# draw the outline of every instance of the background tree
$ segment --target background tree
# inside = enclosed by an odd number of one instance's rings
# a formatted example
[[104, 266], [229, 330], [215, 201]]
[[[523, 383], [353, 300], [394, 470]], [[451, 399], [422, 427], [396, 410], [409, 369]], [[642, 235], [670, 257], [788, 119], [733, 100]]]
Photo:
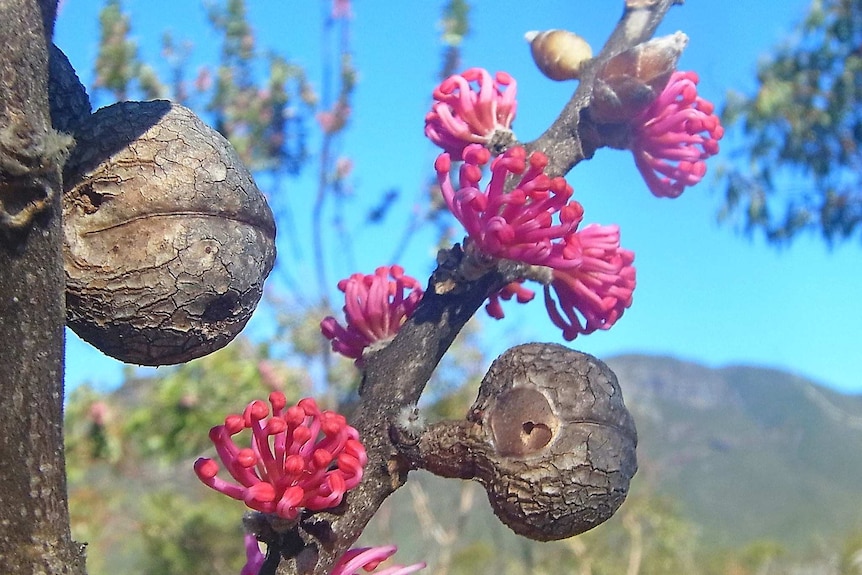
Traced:
[[758, 69], [756, 92], [749, 95], [730, 92], [723, 114], [723, 121], [733, 135], [740, 135], [731, 163], [723, 168], [721, 181], [726, 190], [719, 220], [737, 223], [746, 233], [763, 232], [769, 242], [786, 245], [802, 231], [819, 232], [828, 244], [846, 240], [859, 233], [862, 216], [862, 58], [862, 3], [858, 0], [814, 0], [807, 15], [794, 32]]

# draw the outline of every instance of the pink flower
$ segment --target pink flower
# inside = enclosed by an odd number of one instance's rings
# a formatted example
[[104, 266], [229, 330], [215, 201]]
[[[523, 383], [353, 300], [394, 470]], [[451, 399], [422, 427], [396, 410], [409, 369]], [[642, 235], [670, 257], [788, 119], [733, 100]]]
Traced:
[[[577, 248], [581, 255], [579, 266], [567, 269], [554, 269], [551, 285], [545, 287], [545, 304], [552, 322], [562, 329], [565, 340], [573, 340], [579, 333], [588, 334], [598, 329], [609, 329], [632, 303], [632, 294], [636, 283], [633, 252], [620, 248], [618, 225], [602, 226], [592, 224], [573, 234], [571, 246]], [[556, 294], [558, 302], [551, 297], [551, 288]]]
[[[359, 568], [368, 573], [373, 571], [384, 561], [393, 555], [398, 549], [394, 546], [382, 546], [351, 549], [338, 560], [329, 575], [359, 575]], [[258, 575], [265, 560], [265, 554], [261, 552], [255, 535], [246, 534], [244, 539], [246, 548], [247, 562], [239, 575]], [[390, 566], [380, 571], [376, 571], [374, 575], [407, 575], [425, 567], [426, 563], [422, 562], [407, 566], [397, 565]]]
[[377, 575], [406, 575], [418, 571], [427, 565], [423, 562], [407, 566], [399, 565], [393, 565], [379, 571], [374, 571], [380, 563], [392, 556], [398, 549], [394, 546], [382, 546], [351, 549], [341, 557], [331, 571], [329, 575], [359, 575], [361, 569], [369, 573], [373, 572]]
[[698, 75], [693, 72], [675, 72], [658, 98], [645, 110], [634, 119], [631, 147], [638, 168], [652, 193], [659, 197], [678, 197], [686, 187], [698, 183], [706, 173], [705, 159], [718, 153], [718, 141], [723, 135], [724, 130], [714, 112], [714, 105], [697, 95]]
[[349, 19], [353, 17], [351, 4], [351, 0], [333, 0], [331, 15], [332, 19]]
[[261, 551], [256, 537], [251, 534], [244, 534], [244, 543], [247, 560], [239, 575], [259, 575], [260, 570], [265, 560], [265, 554]]
[[343, 129], [348, 121], [351, 111], [350, 107], [344, 102], [339, 100], [333, 107], [332, 110], [318, 112], [316, 115], [317, 122], [325, 134], [333, 134]]
[[349, 176], [354, 166], [353, 160], [348, 157], [341, 156], [336, 159], [334, 174], [336, 180], [344, 180]]
[[[464, 162], [460, 168], [459, 189], [453, 187], [449, 173], [451, 166], [450, 154], [443, 153], [437, 158], [435, 165], [442, 194], [450, 210], [465, 228], [469, 236], [481, 251], [490, 256], [556, 268], [567, 268], [578, 264], [577, 253], [568, 248], [565, 238], [577, 228], [583, 216], [583, 208], [577, 201], [568, 201], [574, 191], [562, 177], [549, 178], [543, 172], [549, 160], [542, 152], [534, 152], [527, 158], [524, 148], [517, 145], [495, 158], [491, 164], [491, 179], [484, 192], [479, 187], [483, 167], [490, 159], [490, 152], [479, 144], [471, 144], [464, 149]], [[510, 175], [521, 176], [517, 186], [509, 193], [503, 187]], [[556, 214], [558, 222], [553, 221]]]
[[[375, 342], [386, 341], [394, 336], [406, 320], [411, 316], [422, 296], [423, 292], [417, 280], [404, 274], [402, 266], [394, 265], [378, 267], [373, 275], [354, 274], [338, 283], [338, 287], [345, 295], [345, 304], [343, 308], [347, 326], [343, 326], [334, 318], [330, 316], [321, 321], [321, 331], [326, 338], [331, 340], [332, 350], [361, 363], [363, 350]], [[405, 290], [410, 290], [409, 294], [405, 297]]]
[[498, 292], [490, 296], [485, 308], [488, 314], [495, 319], [501, 319], [505, 316], [499, 300], [502, 299], [507, 301], [516, 296], [517, 303], [526, 303], [532, 300], [536, 293], [522, 286], [524, 279], [508, 284]]
[[[367, 458], [365, 450], [358, 438], [358, 432], [347, 424], [343, 416], [331, 411], [320, 411], [312, 398], [301, 399], [296, 406], [286, 407], [286, 399], [283, 393], [275, 391], [269, 394], [272, 414], [264, 401], [257, 400], [250, 403], [241, 415], [228, 415], [224, 424], [212, 428], [209, 435], [223, 464], [237, 483], [232, 483], [217, 477], [219, 466], [213, 459], [199, 458], [194, 465], [195, 472], [203, 483], [215, 490], [245, 503], [252, 509], [291, 520], [296, 518], [302, 509], [321, 510], [339, 505], [345, 493], [360, 483]], [[231, 437], [245, 429], [251, 429], [251, 447], [239, 449]]]
[[87, 415], [94, 425], [100, 427], [105, 426], [108, 419], [110, 418], [111, 410], [109, 406], [106, 402], [99, 400], [92, 402], [89, 407]]
[[[465, 146], [472, 143], [487, 144], [495, 131], [502, 130], [508, 131], [516, 113], [516, 81], [506, 72], [498, 72], [493, 79], [489, 72], [480, 68], [471, 68], [459, 75], [450, 76], [434, 90], [432, 108], [425, 118], [425, 135], [457, 160], [461, 159]], [[477, 91], [471, 83], [479, 85]]]

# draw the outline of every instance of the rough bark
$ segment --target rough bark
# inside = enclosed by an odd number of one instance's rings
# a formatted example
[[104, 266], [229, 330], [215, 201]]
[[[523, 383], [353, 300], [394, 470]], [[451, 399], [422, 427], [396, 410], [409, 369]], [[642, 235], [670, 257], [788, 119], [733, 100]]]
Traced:
[[0, 5], [0, 129], [0, 279], [0, 423], [0, 469], [0, 572], [7, 574], [80, 574], [84, 572], [83, 550], [70, 540], [62, 430], [63, 372], [64, 281], [61, 250], [60, 215], [61, 165], [69, 140], [52, 131], [48, 103], [48, 41], [43, 19], [53, 20], [51, 3], [32, 0], [1, 0]]

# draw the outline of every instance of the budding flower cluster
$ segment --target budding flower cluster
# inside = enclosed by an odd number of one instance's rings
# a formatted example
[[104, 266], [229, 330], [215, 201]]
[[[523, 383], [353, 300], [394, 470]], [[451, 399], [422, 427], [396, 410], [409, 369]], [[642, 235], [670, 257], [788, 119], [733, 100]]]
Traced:
[[[496, 131], [509, 131], [516, 112], [516, 82], [509, 74], [499, 71], [493, 78], [487, 70], [472, 67], [461, 74], [451, 76], [442, 82], [433, 92], [434, 104], [425, 119], [425, 133], [427, 137], [450, 154], [453, 159], [460, 160], [464, 148], [471, 143], [488, 144]], [[473, 88], [474, 82], [479, 88]]]
[[423, 291], [418, 281], [405, 273], [400, 265], [378, 267], [373, 274], [367, 275], [356, 273], [338, 283], [338, 287], [345, 295], [344, 311], [346, 322], [346, 327], [330, 316], [321, 321], [321, 330], [324, 336], [331, 341], [332, 349], [346, 357], [356, 359], [357, 365], [361, 363], [363, 351], [374, 343], [387, 341], [397, 333], [400, 327], [412, 314], [422, 297]]
[[719, 147], [718, 140], [722, 138], [724, 131], [719, 119], [714, 113], [714, 105], [697, 94], [698, 75], [693, 72], [675, 72], [662, 92], [651, 105], [634, 119], [631, 147], [638, 168], [652, 193], [659, 197], [678, 197], [686, 187], [698, 183], [706, 173], [706, 159], [718, 153]]
[[[443, 197], [453, 214], [464, 226], [470, 239], [485, 254], [552, 269], [550, 282], [545, 288], [545, 302], [550, 318], [562, 330], [565, 338], [570, 341], [580, 334], [611, 327], [631, 304], [635, 284], [634, 253], [620, 248], [618, 227], [591, 225], [578, 231], [583, 215], [583, 208], [577, 201], [570, 201], [573, 191], [563, 178], [551, 178], [544, 174], [548, 159], [541, 152], [534, 152], [527, 158], [523, 147], [512, 147], [492, 161], [490, 182], [484, 190], [480, 187], [483, 167], [490, 161], [490, 152], [481, 146], [473, 144], [466, 147], [457, 188], [450, 177], [451, 161], [448, 153], [440, 154], [435, 165]], [[491, 296], [486, 309], [491, 316], [498, 319], [504, 316], [499, 300], [515, 297], [521, 304], [530, 301], [535, 293], [516, 282]], [[506, 181], [513, 176], [521, 178], [510, 192], [505, 189]]]
[[[287, 407], [284, 394], [276, 390], [269, 395], [272, 414], [264, 401], [252, 401], [241, 415], [228, 415], [224, 424], [211, 428], [210, 435], [220, 459], [236, 483], [218, 478], [219, 464], [211, 458], [201, 458], [195, 462], [194, 469], [200, 480], [213, 489], [241, 501], [252, 509], [291, 520], [295, 519], [303, 509], [322, 510], [339, 505], [346, 491], [360, 484], [367, 458], [365, 450], [358, 438], [358, 432], [348, 424], [342, 415], [329, 411], [321, 411], [312, 398], [301, 399], [296, 406]], [[251, 447], [240, 448], [232, 438], [244, 430], [251, 430]]]

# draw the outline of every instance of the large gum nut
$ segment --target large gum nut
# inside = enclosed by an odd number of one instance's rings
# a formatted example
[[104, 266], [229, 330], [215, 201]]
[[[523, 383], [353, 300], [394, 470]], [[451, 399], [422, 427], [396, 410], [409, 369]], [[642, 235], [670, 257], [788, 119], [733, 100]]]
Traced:
[[479, 478], [485, 486], [493, 510], [501, 520], [518, 534], [540, 541], [563, 539], [585, 532], [610, 518], [624, 501], [637, 468], [636, 454], [637, 434], [633, 419], [624, 404], [620, 387], [613, 372], [595, 357], [554, 344], [533, 343], [514, 347], [495, 360], [481, 384], [479, 395], [471, 411], [473, 421], [481, 425], [492, 449], [487, 452], [490, 462], [478, 463]]
[[275, 259], [275, 222], [265, 199], [228, 141], [184, 107], [164, 101], [118, 103], [95, 112], [75, 133], [76, 147], [65, 168], [64, 218], [67, 324], [85, 340], [107, 354], [130, 364], [161, 365], [185, 362], [222, 348], [242, 330], [261, 298], [263, 285]]

